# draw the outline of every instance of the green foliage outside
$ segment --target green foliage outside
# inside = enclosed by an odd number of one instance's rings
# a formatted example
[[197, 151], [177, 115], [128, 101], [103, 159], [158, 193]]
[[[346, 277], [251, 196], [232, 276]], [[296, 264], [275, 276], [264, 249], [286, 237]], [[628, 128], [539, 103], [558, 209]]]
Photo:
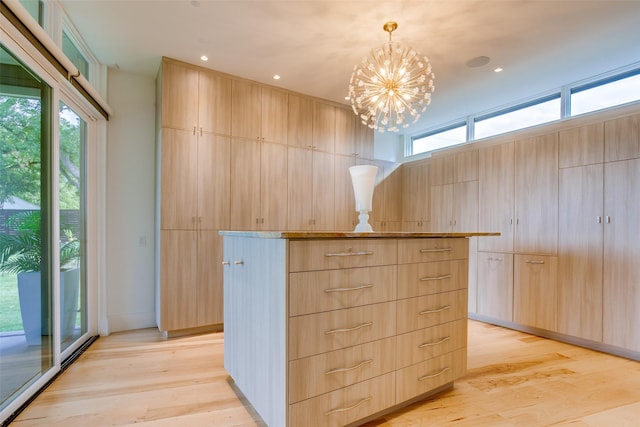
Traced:
[[[13, 197], [18, 197], [37, 206], [41, 206], [41, 163], [42, 107], [40, 99], [23, 96], [14, 96], [0, 95], [0, 208]], [[0, 332], [22, 330], [19, 305], [16, 273], [34, 267], [25, 264], [38, 264], [42, 261], [38, 249], [39, 243], [40, 217], [39, 212], [29, 218], [17, 218], [12, 220], [28, 221], [22, 224], [23, 228], [37, 223], [37, 234], [26, 232], [14, 237], [13, 243], [8, 235], [0, 234], [0, 259], [19, 261], [15, 268], [0, 272]], [[80, 175], [81, 155], [79, 141], [83, 140], [83, 127], [68, 107], [62, 105], [59, 123], [60, 149], [59, 176], [59, 209], [71, 210], [80, 208]], [[72, 236], [63, 228], [61, 233], [71, 245], [64, 244], [61, 249], [61, 257], [68, 255], [77, 258], [79, 247], [78, 236]], [[64, 266], [68, 258], [60, 260]]]

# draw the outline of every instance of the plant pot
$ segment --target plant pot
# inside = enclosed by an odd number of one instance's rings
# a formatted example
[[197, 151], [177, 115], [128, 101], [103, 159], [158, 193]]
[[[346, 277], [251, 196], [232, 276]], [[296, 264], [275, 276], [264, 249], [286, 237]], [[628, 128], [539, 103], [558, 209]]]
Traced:
[[[25, 336], [28, 346], [41, 345], [42, 335], [50, 335], [49, 320], [42, 320], [41, 294], [41, 277], [40, 272], [25, 272], [17, 274], [18, 282], [18, 289], [21, 314]], [[80, 280], [79, 268], [60, 271], [62, 328], [62, 341], [73, 334], [78, 308], [78, 296]]]

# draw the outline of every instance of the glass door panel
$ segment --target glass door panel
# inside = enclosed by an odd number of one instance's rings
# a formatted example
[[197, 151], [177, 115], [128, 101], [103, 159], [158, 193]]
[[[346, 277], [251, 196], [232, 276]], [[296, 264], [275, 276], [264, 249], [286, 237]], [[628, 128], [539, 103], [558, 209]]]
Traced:
[[87, 332], [85, 264], [85, 163], [86, 122], [67, 105], [61, 101], [59, 119], [59, 202], [60, 234], [60, 301], [61, 351], [65, 350]]
[[4, 408], [53, 366], [53, 323], [52, 312], [51, 235], [50, 194], [51, 88], [38, 78], [0, 44], [0, 278], [0, 410]]

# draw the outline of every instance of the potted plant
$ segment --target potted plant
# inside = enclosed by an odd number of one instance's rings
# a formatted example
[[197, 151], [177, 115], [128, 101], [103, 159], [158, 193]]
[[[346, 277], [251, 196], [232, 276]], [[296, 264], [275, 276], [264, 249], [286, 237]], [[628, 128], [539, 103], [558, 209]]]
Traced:
[[[41, 291], [42, 251], [41, 215], [39, 211], [25, 211], [12, 216], [8, 221], [15, 233], [0, 234], [0, 271], [17, 275], [19, 300], [23, 326], [28, 345], [41, 345], [41, 335], [48, 334], [48, 319], [42, 319]], [[67, 226], [61, 226], [61, 234], [64, 238], [60, 245], [60, 279], [62, 318], [62, 335], [63, 339], [73, 333], [78, 307], [78, 294], [80, 281], [78, 264], [80, 249], [80, 242], [73, 235], [71, 228]]]

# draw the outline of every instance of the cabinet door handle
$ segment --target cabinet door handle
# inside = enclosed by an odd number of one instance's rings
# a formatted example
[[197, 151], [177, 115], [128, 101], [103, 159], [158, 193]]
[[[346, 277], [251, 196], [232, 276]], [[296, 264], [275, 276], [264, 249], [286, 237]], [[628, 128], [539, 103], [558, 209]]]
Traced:
[[372, 255], [375, 253], [372, 251], [360, 251], [354, 252], [348, 251], [350, 252], [331, 253], [327, 253], [326, 252], [325, 257], [340, 257], [357, 256]]
[[606, 216], [605, 219], [607, 224], [610, 224], [611, 222], [611, 216]]
[[545, 264], [545, 261], [543, 260], [525, 260], [525, 263], [532, 264]]
[[438, 309], [426, 310], [421, 311], [417, 314], [421, 315], [432, 314], [448, 310], [452, 307], [449, 304]]
[[452, 248], [450, 247], [448, 248], [440, 248], [424, 249], [420, 249], [420, 253], [428, 253], [445, 252], [452, 251]]
[[601, 216], [597, 216], [596, 218], [596, 222], [599, 224], [603, 223], [602, 222], [602, 218]]
[[449, 369], [449, 367], [444, 367], [439, 371], [433, 374], [424, 375], [424, 376], [418, 378], [418, 381], [422, 381], [428, 379], [436, 377], [448, 371]]
[[501, 258], [496, 258], [490, 257], [489, 256], [488, 261], [496, 261], [500, 262], [504, 260]]
[[324, 333], [328, 335], [331, 334], [354, 331], [365, 327], [372, 326], [374, 322], [368, 322], [361, 324], [351, 328], [344, 328], [329, 330]]
[[443, 280], [449, 278], [453, 277], [452, 276], [451, 274], [446, 274], [444, 275], [432, 277], [425, 277], [418, 279], [421, 281], [430, 281]]
[[419, 345], [418, 348], [422, 348], [434, 346], [441, 344], [449, 340], [450, 340], [450, 336], [447, 336], [438, 341], [434, 342], [424, 343]]
[[337, 408], [324, 413], [325, 416], [327, 416], [346, 411], [353, 409], [362, 404], [372, 399], [371, 395], [370, 397], [365, 398], [350, 406], [342, 408]]
[[371, 288], [375, 285], [372, 284], [365, 284], [367, 285], [363, 285], [349, 288], [335, 288], [325, 289], [324, 291], [325, 293], [340, 292], [344, 292], [360, 290], [364, 289]]
[[228, 261], [222, 261], [222, 265], [230, 265], [230, 262]]
[[369, 359], [361, 362], [351, 367], [343, 368], [338, 368], [331, 370], [325, 372], [325, 375], [329, 375], [337, 373], [350, 371], [361, 367], [374, 361], [372, 360], [374, 359]]
[[237, 265], [244, 265], [244, 261], [242, 260], [237, 260], [239, 261], [234, 261], [234, 264]]

